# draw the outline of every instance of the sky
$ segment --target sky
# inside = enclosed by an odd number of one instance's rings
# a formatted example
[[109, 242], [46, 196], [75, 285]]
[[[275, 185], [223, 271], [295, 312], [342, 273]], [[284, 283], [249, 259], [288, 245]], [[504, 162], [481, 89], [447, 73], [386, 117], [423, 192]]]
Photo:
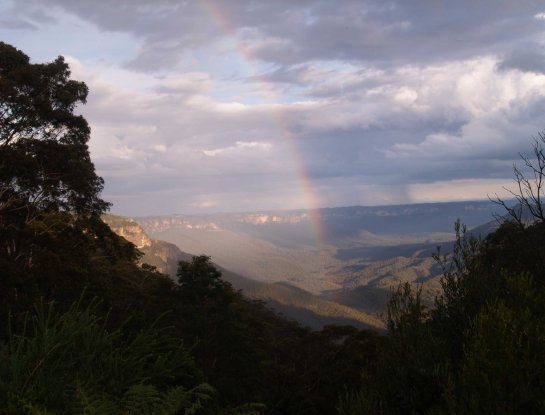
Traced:
[[86, 105], [77, 109], [91, 124], [90, 152], [96, 168], [105, 181], [103, 198], [113, 203], [112, 213], [134, 216], [179, 213], [204, 213], [483, 199], [513, 187], [513, 163], [531, 149], [532, 139], [545, 128], [545, 1], [521, 0], [187, 0], [0, 0], [0, 40], [19, 48], [38, 64], [64, 55], [71, 68], [73, 79], [84, 81], [91, 91]]

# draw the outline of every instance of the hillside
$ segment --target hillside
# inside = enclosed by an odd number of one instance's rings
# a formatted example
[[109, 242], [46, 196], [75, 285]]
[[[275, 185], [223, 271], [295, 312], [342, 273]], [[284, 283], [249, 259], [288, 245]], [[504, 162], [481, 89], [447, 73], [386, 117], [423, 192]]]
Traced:
[[143, 254], [139, 261], [156, 267], [159, 272], [175, 277], [178, 265], [178, 261], [190, 261], [192, 257], [190, 254], [183, 252], [175, 245], [161, 240], [151, 239], [138, 223], [134, 219], [108, 214], [101, 216], [106, 224], [117, 234], [123, 237], [135, 245], [138, 250]]
[[280, 283], [285, 287], [295, 287], [325, 300], [378, 316], [384, 313], [388, 294], [391, 288], [403, 282], [424, 284], [424, 299], [430, 304], [440, 288], [439, 281], [440, 269], [431, 256], [438, 246], [443, 246], [443, 252], [450, 251], [454, 237], [454, 222], [460, 218], [469, 228], [478, 227], [476, 232], [488, 233], [492, 225], [478, 226], [489, 222], [497, 206], [490, 202], [456, 202], [391, 206], [330, 208], [313, 211], [297, 210], [293, 211], [258, 212], [206, 215], [201, 216], [181, 215], [135, 218], [149, 234], [156, 238], [173, 243], [187, 251], [211, 255], [217, 264], [249, 279], [269, 283]]
[[[223, 279], [229, 282], [237, 289], [241, 290], [250, 298], [263, 301], [277, 312], [304, 325], [315, 328], [320, 328], [328, 324], [350, 324], [361, 327], [383, 328], [383, 321], [376, 317], [349, 306], [344, 305], [332, 300], [324, 299], [303, 290], [287, 284], [267, 283], [247, 278], [237, 274], [222, 267], [218, 267], [222, 272]], [[111, 215], [103, 215], [103, 220], [110, 226], [112, 230], [132, 243], [143, 253], [140, 262], [155, 266], [158, 271], [169, 275], [175, 279], [178, 261], [191, 261], [192, 255], [182, 251], [175, 245], [164, 241], [151, 239], [143, 229], [134, 219]]]

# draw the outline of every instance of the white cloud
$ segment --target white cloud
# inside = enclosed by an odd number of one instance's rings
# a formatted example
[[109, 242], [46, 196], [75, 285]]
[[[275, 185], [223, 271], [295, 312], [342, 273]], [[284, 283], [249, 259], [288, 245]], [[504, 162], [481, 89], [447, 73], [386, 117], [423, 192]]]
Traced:
[[418, 93], [413, 89], [406, 87], [402, 87], [394, 96], [394, 101], [400, 104], [405, 106], [409, 106], [414, 105], [416, 100], [418, 99]]
[[[421, 115], [444, 117], [448, 117], [449, 112], [464, 114], [465, 120], [459, 131], [453, 132], [436, 131], [425, 135], [420, 142], [397, 142], [385, 150], [388, 157], [445, 156], [450, 157], [490, 153], [493, 148], [511, 146], [513, 140], [519, 142], [528, 138], [523, 131], [528, 129], [529, 125], [521, 125], [519, 118], [532, 105], [545, 97], [545, 75], [512, 70], [508, 71], [498, 71], [497, 66], [498, 58], [490, 57], [459, 63], [453, 63], [442, 66], [443, 76], [434, 76], [435, 69], [425, 69], [412, 79], [415, 93], [418, 97], [417, 103], [426, 109]], [[540, 125], [534, 125], [530, 131], [537, 131]], [[509, 136], [516, 132], [521, 132], [518, 136]]]
[[152, 150], [159, 153], [166, 153], [167, 149], [166, 145], [162, 144], [156, 144], [154, 145], [153, 145], [149, 148]]
[[187, 94], [204, 93], [211, 91], [214, 87], [214, 83], [209, 74], [204, 72], [189, 72], [187, 73], [171, 74], [159, 80], [157, 84], [157, 88], [159, 92], [174, 93], [183, 93]]
[[238, 150], [245, 149], [253, 149], [257, 150], [266, 151], [270, 150], [272, 146], [270, 143], [250, 142], [237, 141], [234, 146], [224, 148], [220, 148], [211, 150], [203, 150], [203, 153], [207, 156], [214, 157], [218, 155], [227, 154], [232, 154]]
[[[248, 104], [221, 101], [208, 94], [223, 82], [205, 73], [186, 73], [165, 77], [139, 74], [135, 77], [148, 87], [132, 89], [128, 80], [120, 86], [110, 81], [109, 73], [77, 67], [77, 74], [86, 77], [92, 92], [84, 114], [90, 121], [93, 128], [91, 147], [97, 166], [106, 179], [107, 194], [112, 194], [110, 179], [122, 177], [137, 181], [144, 177], [139, 191], [156, 192], [158, 198], [166, 197], [164, 187], [171, 186], [171, 192], [186, 200], [183, 210], [197, 209], [200, 192], [210, 188], [209, 181], [233, 180], [236, 185], [224, 185], [211, 207], [218, 208], [237, 191], [238, 203], [250, 199], [275, 200], [265, 194], [273, 189], [293, 195], [293, 200], [306, 205], [305, 198], [296, 196], [304, 187], [298, 179], [302, 168], [310, 175], [317, 175], [313, 182], [323, 204], [332, 205], [362, 203], [396, 203], [442, 199], [449, 194], [467, 198], [459, 189], [469, 187], [465, 195], [484, 197], [486, 178], [482, 186], [472, 185], [470, 181], [449, 183], [451, 191], [444, 194], [441, 186], [409, 185], [412, 177], [429, 164], [431, 176], [444, 177], [442, 162], [460, 160], [477, 155], [486, 159], [491, 149], [513, 150], [510, 154], [515, 158], [520, 144], [528, 138], [528, 125], [520, 125], [519, 116], [544, 94], [545, 76], [517, 71], [497, 71], [498, 58], [490, 56], [467, 61], [428, 66], [405, 66], [389, 71], [367, 70], [345, 67], [339, 74], [330, 68], [327, 81], [331, 86], [351, 78], [352, 92], [341, 94], [332, 86], [329, 94], [290, 103], [265, 103]], [[391, 176], [388, 159], [404, 160], [396, 186], [377, 178]], [[376, 128], [382, 131], [393, 129], [404, 132], [384, 140], [374, 138]], [[466, 173], [459, 166], [451, 174], [483, 174], [478, 172]], [[337, 139], [340, 132], [350, 133], [349, 139]], [[313, 81], [307, 80], [303, 87], [313, 88]], [[242, 189], [246, 189], [252, 197], [244, 198]], [[429, 160], [439, 162], [433, 168]], [[278, 200], [286, 199], [276, 192]], [[453, 130], [450, 123], [460, 125]], [[126, 203], [121, 199], [113, 199], [118, 203]], [[317, 145], [315, 136], [322, 137]], [[331, 175], [340, 179], [331, 181]]]
[[191, 203], [191, 206], [196, 208], [203, 209], [209, 209], [215, 206], [216, 206], [215, 203], [207, 201], [202, 201], [204, 202], [197, 202]]

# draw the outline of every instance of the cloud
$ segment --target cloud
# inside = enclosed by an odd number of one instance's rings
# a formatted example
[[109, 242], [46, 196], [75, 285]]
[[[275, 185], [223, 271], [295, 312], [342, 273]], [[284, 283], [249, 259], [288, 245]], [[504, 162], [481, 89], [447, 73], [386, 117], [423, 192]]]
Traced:
[[216, 205], [212, 202], [208, 201], [205, 201], [201, 202], [195, 202], [190, 205], [192, 206], [199, 209], [209, 209], [215, 206]]
[[392, 62], [410, 63], [419, 62], [433, 62], [456, 58], [465, 58], [480, 53], [489, 53], [492, 48], [504, 47], [515, 39], [540, 33], [542, 29], [533, 17], [539, 6], [539, 2], [503, 2], [499, 4], [493, 1], [445, 3], [395, 1], [386, 3], [378, 1], [333, 3], [324, 1], [315, 1], [302, 4], [294, 3], [288, 7], [284, 4], [277, 6], [283, 11], [282, 18], [274, 19], [280, 10], [266, 10], [273, 16], [271, 20], [274, 24], [254, 25], [251, 37], [245, 38], [252, 55], [269, 62], [286, 65], [313, 60], [338, 60], [368, 62], [388, 65]]
[[[388, 157], [413, 157], [417, 156], [438, 157], [465, 157], [476, 154], [494, 156], [500, 151], [510, 151], [515, 155], [517, 146], [521, 143], [522, 131], [532, 128], [537, 131], [541, 128], [539, 118], [527, 119], [523, 114], [529, 114], [529, 109], [543, 101], [544, 95], [542, 91], [545, 86], [545, 75], [515, 71], [501, 71], [497, 69], [497, 62], [493, 57], [463, 62], [464, 72], [459, 64], [443, 67], [451, 79], [450, 83], [436, 84], [432, 95], [428, 96], [429, 101], [422, 104], [432, 113], [437, 109], [436, 105], [445, 107], [444, 97], [448, 96], [447, 108], [458, 109], [464, 112], [467, 121], [456, 132], [435, 131], [428, 134], [419, 142], [406, 142], [393, 144], [387, 151]], [[427, 83], [421, 88], [427, 88]]]
[[422, 1], [412, 1], [348, 0], [341, 3], [323, 0], [287, 1], [259, 1], [245, 0], [181, 2], [177, 0], [159, 0], [152, 3], [145, 0], [97, 0], [92, 2], [65, 0], [30, 0], [18, 10], [30, 10], [28, 4], [32, 4], [32, 10], [46, 10], [51, 7], [58, 7], [96, 25], [100, 30], [130, 34], [141, 41], [140, 52], [128, 64], [131, 68], [149, 71], [172, 69], [193, 54], [197, 49], [212, 46], [228, 36], [235, 38], [234, 48], [242, 49], [249, 58], [284, 66], [316, 60], [333, 60], [365, 62], [387, 66], [395, 62], [408, 63], [435, 62], [468, 57], [510, 47], [519, 39], [539, 35], [542, 31], [542, 6], [539, 1], [499, 2], [492, 0], [431, 3]]
[[161, 93], [176, 94], [188, 94], [201, 93], [209, 91], [214, 87], [214, 83], [209, 74], [202, 72], [188, 72], [184, 73], [169, 74], [158, 81], [157, 91]]
[[35, 25], [28, 21], [23, 19], [13, 19], [9, 18], [11, 19], [0, 19], [0, 28], [9, 29], [16, 29], [35, 30], [37, 29], [36, 25]]
[[219, 148], [211, 150], [203, 150], [203, 152], [206, 156], [213, 157], [220, 155], [227, 154], [231, 154], [240, 150], [252, 149], [264, 151], [268, 151], [272, 147], [270, 143], [248, 142], [237, 141], [234, 146], [223, 148]]
[[94, 162], [106, 181], [105, 197], [130, 214], [159, 213], [149, 201], [164, 200], [157, 209], [171, 212], [201, 209], [240, 210], [310, 206], [306, 190], [310, 183], [322, 205], [373, 204], [398, 203], [449, 197], [476, 197], [486, 186], [504, 182], [511, 175], [511, 165], [534, 133], [542, 129], [545, 100], [545, 60], [543, 53], [542, 2], [530, 0], [498, 2], [494, 0], [450, 2], [355, 0], [336, 2], [324, 0], [240, 0], [183, 2], [176, 0], [121, 0], [117, 1], [31, 0], [5, 3], [2, 18], [12, 25], [0, 30], [36, 46], [35, 54], [48, 47], [67, 51], [74, 78], [85, 80], [91, 90], [87, 106], [78, 109], [92, 124], [91, 150]]
[[2, 28], [14, 30], [27, 30], [36, 31], [39, 24], [51, 25], [57, 23], [57, 19], [49, 12], [38, 6], [31, 5], [27, 5], [23, 8], [19, 2], [11, 1], [7, 0], [0, 4], [0, 12], [3, 17], [0, 21], [0, 27]]
[[498, 63], [498, 68], [501, 70], [509, 70], [514, 69], [525, 72], [533, 72], [539, 74], [545, 74], [545, 55], [536, 51], [542, 49], [540, 45], [535, 43], [527, 45], [522, 45], [512, 51], [504, 57], [502, 61]]
[[[106, 195], [128, 208], [124, 195], [128, 189], [118, 181], [122, 178], [137, 182], [141, 197], [185, 201], [176, 205], [190, 211], [205, 199], [215, 209], [243, 209], [243, 202], [265, 207], [265, 200], [275, 203], [271, 194], [290, 194], [304, 206], [306, 201], [301, 180], [301, 170], [306, 172], [324, 205], [367, 203], [379, 204], [432, 199], [439, 186], [425, 185], [432, 182], [450, 183], [454, 195], [464, 196], [459, 190], [467, 182], [473, 198], [491, 180], [509, 181], [512, 163], [521, 147], [528, 141], [528, 131], [538, 131], [541, 117], [545, 76], [513, 70], [498, 70], [498, 58], [490, 56], [432, 66], [403, 66], [389, 71], [331, 71], [327, 82], [332, 85], [346, 78], [354, 79], [352, 93], [343, 95], [333, 90], [308, 102], [250, 105], [216, 99], [210, 93], [219, 81], [203, 73], [181, 73], [170, 77], [125, 73], [125, 86], [119, 86], [99, 77], [86, 74], [86, 69], [74, 61], [75, 74], [87, 78], [92, 93], [84, 113], [93, 127], [92, 153], [97, 166], [106, 179]], [[128, 87], [133, 83], [148, 86], [138, 89]], [[313, 89], [313, 80], [300, 87]], [[478, 179], [483, 186], [470, 185]]]

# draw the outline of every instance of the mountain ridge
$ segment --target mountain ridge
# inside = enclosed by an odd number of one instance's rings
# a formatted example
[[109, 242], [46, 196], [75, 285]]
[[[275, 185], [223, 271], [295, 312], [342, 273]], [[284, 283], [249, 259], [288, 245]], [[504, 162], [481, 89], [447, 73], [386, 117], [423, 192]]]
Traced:
[[[154, 216], [134, 219], [153, 237], [173, 243], [189, 252], [206, 253], [219, 265], [249, 279], [270, 283], [279, 283], [299, 288], [320, 298], [378, 316], [385, 310], [388, 292], [399, 283], [423, 284], [425, 298], [429, 304], [440, 291], [441, 270], [431, 256], [438, 246], [443, 246], [442, 252], [449, 252], [455, 237], [454, 224], [457, 219], [487, 234], [497, 205], [489, 201], [471, 201], [383, 206], [358, 206], [318, 209], [313, 211], [297, 210], [189, 215]], [[315, 219], [322, 220], [323, 241], [316, 243]]]
[[[296, 287], [278, 284], [271, 284], [249, 279], [237, 274], [222, 267], [218, 266], [222, 273], [222, 277], [236, 288], [241, 290], [250, 298], [263, 301], [272, 309], [288, 318], [296, 320], [302, 324], [314, 328], [320, 328], [327, 324], [349, 324], [357, 326], [378, 329], [383, 329], [384, 325], [382, 321], [375, 316], [336, 302], [321, 298]], [[144, 230], [134, 219], [115, 215], [104, 215], [103, 219], [111, 228], [115, 232], [137, 246], [142, 253], [140, 262], [155, 266], [159, 272], [167, 274], [172, 278], [176, 277], [177, 265], [179, 261], [191, 261], [193, 255], [182, 251], [174, 244], [149, 237]]]

